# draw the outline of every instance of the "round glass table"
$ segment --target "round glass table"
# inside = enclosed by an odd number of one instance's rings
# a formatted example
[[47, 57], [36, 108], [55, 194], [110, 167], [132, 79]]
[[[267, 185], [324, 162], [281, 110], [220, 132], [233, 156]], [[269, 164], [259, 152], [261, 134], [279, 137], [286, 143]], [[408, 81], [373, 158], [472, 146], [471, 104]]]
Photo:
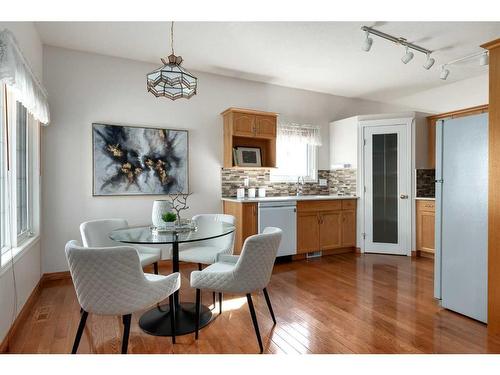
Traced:
[[[213, 221], [209, 223], [205, 222], [199, 224], [196, 230], [185, 232], [163, 232], [158, 234], [154, 234], [149, 226], [141, 227], [134, 227], [123, 229], [114, 230], [108, 235], [112, 240], [129, 244], [152, 245], [172, 245], [172, 272], [179, 272], [179, 244], [207, 240], [224, 236], [234, 232], [235, 226], [225, 223]], [[170, 309], [169, 305], [159, 305], [143, 314], [139, 321], [139, 326], [146, 332], [153, 335], [162, 336], [172, 336], [169, 313]], [[179, 302], [179, 291], [175, 291], [174, 296], [176, 318], [175, 335], [181, 335], [190, 333], [195, 331], [195, 302]], [[212, 312], [207, 306], [203, 305], [200, 308], [200, 328], [208, 324], [212, 319]]]

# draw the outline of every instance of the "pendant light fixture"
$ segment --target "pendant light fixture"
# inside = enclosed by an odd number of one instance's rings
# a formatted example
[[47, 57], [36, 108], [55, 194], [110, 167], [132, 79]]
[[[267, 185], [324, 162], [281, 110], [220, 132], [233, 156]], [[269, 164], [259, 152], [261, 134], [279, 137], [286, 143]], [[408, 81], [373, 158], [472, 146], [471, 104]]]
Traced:
[[164, 65], [161, 67], [147, 74], [147, 90], [157, 97], [166, 97], [172, 100], [183, 98], [188, 99], [197, 94], [197, 78], [192, 74], [181, 66], [183, 60], [181, 56], [176, 56], [174, 53], [174, 38], [173, 33], [174, 23], [172, 20], [171, 25], [171, 54], [166, 59], [162, 58], [161, 60]]

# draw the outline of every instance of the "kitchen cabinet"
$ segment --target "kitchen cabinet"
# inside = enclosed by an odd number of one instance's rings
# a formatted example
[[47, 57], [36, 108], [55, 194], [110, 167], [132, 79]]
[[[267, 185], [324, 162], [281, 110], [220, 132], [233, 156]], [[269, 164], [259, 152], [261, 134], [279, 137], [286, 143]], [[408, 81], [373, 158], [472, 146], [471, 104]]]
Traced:
[[257, 203], [253, 202], [241, 202], [223, 201], [223, 212], [226, 214], [233, 215], [236, 219], [236, 226], [234, 244], [234, 253], [239, 255], [245, 239], [250, 236], [258, 233], [257, 218]]
[[315, 251], [326, 251], [347, 248], [353, 248], [356, 244], [356, 200], [319, 200], [317, 201], [301, 201], [297, 202], [297, 253], [302, 254]]
[[230, 108], [222, 113], [224, 128], [224, 159], [223, 164], [225, 168], [238, 167], [234, 165], [233, 154], [233, 149], [239, 147], [246, 147], [259, 148], [261, 153], [262, 168], [271, 168], [276, 166], [276, 145], [277, 123], [277, 113], [259, 111], [248, 109]]
[[417, 255], [419, 254], [426, 253], [433, 254], [435, 250], [435, 202], [431, 200], [416, 200], [416, 233], [417, 231], [416, 245]]

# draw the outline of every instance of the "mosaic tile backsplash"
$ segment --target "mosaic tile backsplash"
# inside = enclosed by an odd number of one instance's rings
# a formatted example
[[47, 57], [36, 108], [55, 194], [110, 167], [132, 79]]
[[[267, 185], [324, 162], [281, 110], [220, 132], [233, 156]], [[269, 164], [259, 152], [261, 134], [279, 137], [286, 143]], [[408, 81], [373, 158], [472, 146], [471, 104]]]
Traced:
[[435, 197], [435, 169], [416, 169], [416, 196], [419, 197], [431, 198]]
[[[221, 173], [222, 179], [222, 196], [227, 197], [235, 197], [237, 188], [244, 186], [244, 178], [249, 177], [249, 187], [253, 187], [257, 188], [262, 187], [266, 187], [266, 196], [288, 196], [296, 194], [296, 183], [278, 183], [270, 181], [270, 171], [265, 169], [261, 170], [253, 169], [239, 169], [223, 168]], [[319, 186], [319, 182], [311, 183], [306, 182], [303, 186], [302, 191], [304, 195], [338, 195], [351, 196], [356, 194], [356, 169], [341, 169], [337, 170], [318, 170], [318, 179], [327, 179], [327, 186]]]

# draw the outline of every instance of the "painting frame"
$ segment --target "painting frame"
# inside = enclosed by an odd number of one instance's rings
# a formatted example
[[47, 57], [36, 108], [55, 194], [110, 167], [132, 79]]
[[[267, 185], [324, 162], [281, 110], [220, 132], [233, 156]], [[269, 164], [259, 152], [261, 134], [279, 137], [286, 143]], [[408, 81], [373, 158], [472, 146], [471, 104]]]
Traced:
[[[242, 167], [262, 167], [262, 152], [260, 147], [240, 146], [235, 148], [236, 149], [237, 166]], [[248, 162], [244, 162], [243, 152], [251, 153], [253, 153], [255, 158], [255, 162], [252, 163]]]
[[[190, 183], [189, 162], [189, 131], [186, 129], [162, 127], [158, 126], [130, 125], [129, 124], [105, 122], [92, 122], [90, 129], [91, 133], [92, 173], [92, 197], [122, 197], [145, 196], [153, 197], [158, 196], [173, 195], [179, 192], [186, 193], [190, 192], [189, 183]], [[149, 193], [145, 192], [125, 193], [99, 193], [96, 189], [96, 173], [95, 132], [94, 130], [95, 126], [103, 126], [150, 130], [159, 130], [169, 132], [178, 132], [185, 133], [186, 140], [185, 151], [185, 185], [181, 191], [173, 191], [166, 193], [155, 192]]]

